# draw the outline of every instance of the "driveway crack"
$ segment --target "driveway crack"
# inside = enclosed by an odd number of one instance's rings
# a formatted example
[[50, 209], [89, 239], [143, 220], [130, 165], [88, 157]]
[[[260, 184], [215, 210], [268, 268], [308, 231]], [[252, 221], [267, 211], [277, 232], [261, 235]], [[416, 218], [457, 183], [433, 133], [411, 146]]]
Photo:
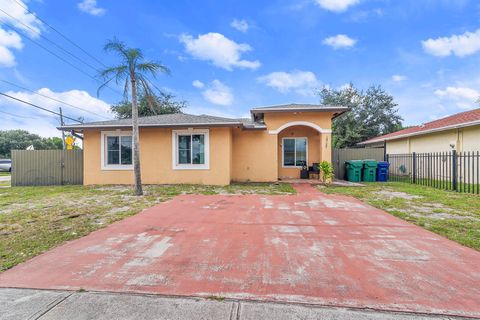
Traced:
[[33, 315], [33, 316], [28, 319], [30, 320], [38, 320], [43, 317], [43, 316], [49, 312], [58, 305], [64, 301], [72, 295], [74, 294], [72, 293], [70, 293], [66, 295], [58, 298], [53, 301], [47, 306], [46, 310], [42, 311], [39, 315]]

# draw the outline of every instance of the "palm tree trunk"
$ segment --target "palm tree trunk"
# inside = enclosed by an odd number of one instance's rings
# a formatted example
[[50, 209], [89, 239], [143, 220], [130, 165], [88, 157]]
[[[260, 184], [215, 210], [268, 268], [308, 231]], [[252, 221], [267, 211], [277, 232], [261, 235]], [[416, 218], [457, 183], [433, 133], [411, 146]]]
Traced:
[[135, 194], [138, 196], [143, 195], [142, 184], [141, 180], [140, 159], [139, 129], [138, 124], [138, 110], [137, 105], [136, 82], [135, 75], [132, 75], [131, 79], [132, 89], [132, 124], [133, 156], [134, 175], [135, 183]]

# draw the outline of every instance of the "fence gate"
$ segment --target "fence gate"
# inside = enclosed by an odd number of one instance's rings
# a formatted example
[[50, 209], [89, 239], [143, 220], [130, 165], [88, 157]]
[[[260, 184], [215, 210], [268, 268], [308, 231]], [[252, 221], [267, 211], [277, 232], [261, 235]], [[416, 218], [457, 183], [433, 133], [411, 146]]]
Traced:
[[64, 185], [83, 184], [83, 150], [12, 150], [12, 165], [11, 186], [18, 186], [58, 185]]
[[346, 179], [345, 161], [352, 160], [356, 160], [373, 159], [377, 161], [384, 161], [384, 148], [346, 148], [344, 149], [333, 149], [333, 162], [335, 177], [337, 179]]

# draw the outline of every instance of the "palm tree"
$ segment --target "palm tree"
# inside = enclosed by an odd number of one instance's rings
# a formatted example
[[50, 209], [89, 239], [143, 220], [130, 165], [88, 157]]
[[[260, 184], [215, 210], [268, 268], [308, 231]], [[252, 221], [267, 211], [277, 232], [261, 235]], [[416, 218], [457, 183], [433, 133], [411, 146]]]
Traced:
[[104, 49], [107, 52], [112, 52], [118, 55], [121, 61], [120, 65], [113, 67], [108, 67], [103, 70], [99, 71], [99, 75], [103, 81], [102, 85], [98, 89], [97, 94], [113, 80], [117, 85], [123, 83], [123, 94], [125, 101], [128, 101], [129, 92], [131, 91], [132, 107], [132, 129], [133, 151], [134, 182], [136, 195], [143, 195], [141, 178], [140, 163], [140, 153], [139, 136], [138, 119], [137, 96], [140, 92], [144, 95], [149, 103], [153, 103], [154, 99], [154, 94], [152, 90], [150, 81], [148, 80], [147, 75], [151, 76], [155, 78], [158, 72], [169, 74], [169, 69], [165, 66], [157, 62], [145, 61], [142, 51], [137, 48], [129, 48], [122, 42], [114, 38], [105, 44]]

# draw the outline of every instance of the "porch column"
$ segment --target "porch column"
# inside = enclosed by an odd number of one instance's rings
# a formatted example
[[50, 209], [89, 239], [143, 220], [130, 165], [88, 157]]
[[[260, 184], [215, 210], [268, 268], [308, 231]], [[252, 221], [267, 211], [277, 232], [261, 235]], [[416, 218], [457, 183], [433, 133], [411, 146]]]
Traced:
[[332, 136], [331, 132], [323, 132], [321, 133], [320, 144], [320, 162], [325, 161], [332, 163]]

